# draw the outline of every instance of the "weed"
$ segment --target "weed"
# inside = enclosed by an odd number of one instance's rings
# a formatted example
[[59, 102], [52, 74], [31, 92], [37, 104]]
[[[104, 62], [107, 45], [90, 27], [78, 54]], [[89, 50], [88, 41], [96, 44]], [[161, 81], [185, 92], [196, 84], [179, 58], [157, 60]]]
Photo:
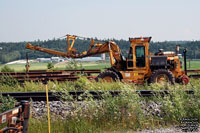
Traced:
[[18, 85], [18, 81], [14, 78], [6, 74], [5, 74], [1, 76], [0, 80], [0, 84], [5, 85], [11, 86], [15, 86]]
[[0, 113], [4, 112], [15, 107], [16, 101], [15, 102], [14, 98], [10, 97], [11, 96], [5, 97], [4, 98], [1, 94], [0, 96]]
[[78, 63], [76, 60], [72, 59], [71, 61], [67, 63], [66, 68], [68, 70], [74, 70], [83, 69], [82, 63]]
[[53, 63], [49, 62], [47, 65], [47, 69], [49, 70], [53, 70], [54, 68], [54, 67]]
[[6, 65], [5, 66], [1, 68], [1, 72], [14, 72], [14, 69], [12, 69]]

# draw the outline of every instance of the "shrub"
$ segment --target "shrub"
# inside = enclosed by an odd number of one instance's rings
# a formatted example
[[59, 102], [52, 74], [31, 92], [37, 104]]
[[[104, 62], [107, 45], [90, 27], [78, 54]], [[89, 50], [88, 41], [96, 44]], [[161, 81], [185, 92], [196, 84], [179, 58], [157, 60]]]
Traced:
[[[91, 98], [91, 97], [87, 91], [82, 95], [86, 95], [90, 97], [84, 98], [84, 101], [80, 103], [79, 101], [75, 100], [71, 101], [71, 106], [72, 106], [71, 110], [65, 119], [74, 123], [73, 128], [77, 129], [79, 132], [79, 127], [76, 125], [79, 125], [84, 121], [86, 127], [83, 126], [82, 128], [84, 128], [85, 132], [88, 132], [89, 127], [87, 127], [93, 125], [92, 127], [97, 130], [104, 129], [112, 127], [115, 127], [116, 130], [121, 130], [121, 128], [125, 128], [126, 129], [130, 128], [135, 130], [139, 127], [140, 127], [142, 123], [141, 122], [144, 118], [144, 116], [142, 110], [141, 110], [139, 101], [141, 100], [137, 93], [136, 92], [127, 88], [128, 89], [127, 91], [123, 91], [119, 96], [115, 97], [113, 97], [108, 93], [102, 94], [103, 98], [101, 101], [97, 101]], [[66, 96], [61, 97], [66, 100], [70, 100], [69, 95], [64, 95]], [[79, 100], [82, 98], [78, 98]]]
[[6, 74], [5, 74], [1, 76], [0, 79], [0, 84], [5, 85], [11, 86], [15, 86], [18, 85], [18, 81], [14, 78]]

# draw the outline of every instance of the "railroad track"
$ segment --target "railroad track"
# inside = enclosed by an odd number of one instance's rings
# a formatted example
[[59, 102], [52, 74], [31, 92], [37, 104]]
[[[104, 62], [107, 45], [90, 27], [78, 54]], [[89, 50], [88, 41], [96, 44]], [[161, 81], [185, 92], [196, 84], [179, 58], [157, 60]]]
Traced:
[[97, 74], [101, 72], [100, 70], [87, 70], [84, 69], [80, 70], [63, 70], [55, 71], [37, 70], [32, 70], [28, 72], [0, 72], [0, 79], [2, 75], [7, 75], [14, 78], [19, 82], [31, 81], [36, 82], [41, 81], [39, 82], [54, 81], [54, 80], [61, 81], [73, 81], [77, 80], [80, 76], [78, 75], [84, 75], [89, 79], [95, 79], [93, 78], [97, 77], [92, 74]]
[[[32, 99], [34, 101], [46, 101], [46, 92], [11, 92], [7, 93], [0, 93], [3, 96], [9, 96], [13, 97], [18, 101], [24, 100], [28, 100]], [[145, 97], [157, 96], [158, 95], [164, 96], [170, 94], [171, 91], [167, 90], [151, 91], [153, 90], [139, 90], [135, 92], [140, 96]], [[90, 95], [95, 99], [100, 99], [102, 98], [102, 94], [105, 94], [105, 92], [109, 92], [113, 97], [116, 96], [117, 96], [123, 91], [88, 91], [89, 95]], [[78, 99], [78, 97], [82, 95], [82, 96], [86, 98], [88, 96], [83, 94], [85, 94], [85, 91], [70, 91], [68, 92], [74, 99]], [[54, 93], [52, 92], [48, 92], [49, 100], [50, 101], [58, 101], [61, 99], [56, 95], [58, 94], [62, 94], [59, 92]], [[194, 91], [192, 90], [186, 90], [184, 91], [188, 94], [194, 94]]]
[[[200, 70], [198, 69], [196, 70], [187, 70], [187, 73], [190, 73], [189, 76], [189, 78], [193, 78], [196, 79], [200, 78]], [[194, 73], [196, 74], [190, 74], [193, 73]]]

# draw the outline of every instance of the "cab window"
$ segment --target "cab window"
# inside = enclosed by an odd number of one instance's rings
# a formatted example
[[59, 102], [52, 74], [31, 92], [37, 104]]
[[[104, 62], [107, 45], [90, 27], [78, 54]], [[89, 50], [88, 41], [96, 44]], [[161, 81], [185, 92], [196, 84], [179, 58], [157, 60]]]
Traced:
[[128, 59], [133, 59], [133, 52], [132, 47], [130, 47], [129, 52]]
[[131, 67], [133, 67], [133, 51], [132, 47], [130, 47], [128, 57], [128, 65], [129, 69]]
[[136, 59], [136, 67], [145, 67], [145, 47], [143, 46], [137, 46], [135, 47]]

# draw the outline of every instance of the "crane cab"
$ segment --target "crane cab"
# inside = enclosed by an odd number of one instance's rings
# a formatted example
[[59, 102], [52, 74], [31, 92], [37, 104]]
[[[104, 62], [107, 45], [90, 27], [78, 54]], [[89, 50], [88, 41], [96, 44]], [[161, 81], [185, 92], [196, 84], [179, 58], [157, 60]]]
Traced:
[[149, 38], [130, 38], [129, 40], [131, 43], [131, 45], [129, 49], [129, 52], [127, 60], [127, 68], [128, 70], [139, 69], [146, 69], [148, 66], [148, 60], [146, 59], [149, 54], [149, 43], [151, 39], [151, 37], [147, 37]]
[[151, 37], [147, 37], [143, 38], [142, 37], [140, 38], [129, 38], [129, 40], [131, 44], [130, 46], [128, 55], [126, 61], [126, 71], [121, 71], [122, 76], [124, 81], [139, 82], [141, 81], [142, 83], [144, 80], [144, 76], [149, 73], [149, 43], [151, 39]]

